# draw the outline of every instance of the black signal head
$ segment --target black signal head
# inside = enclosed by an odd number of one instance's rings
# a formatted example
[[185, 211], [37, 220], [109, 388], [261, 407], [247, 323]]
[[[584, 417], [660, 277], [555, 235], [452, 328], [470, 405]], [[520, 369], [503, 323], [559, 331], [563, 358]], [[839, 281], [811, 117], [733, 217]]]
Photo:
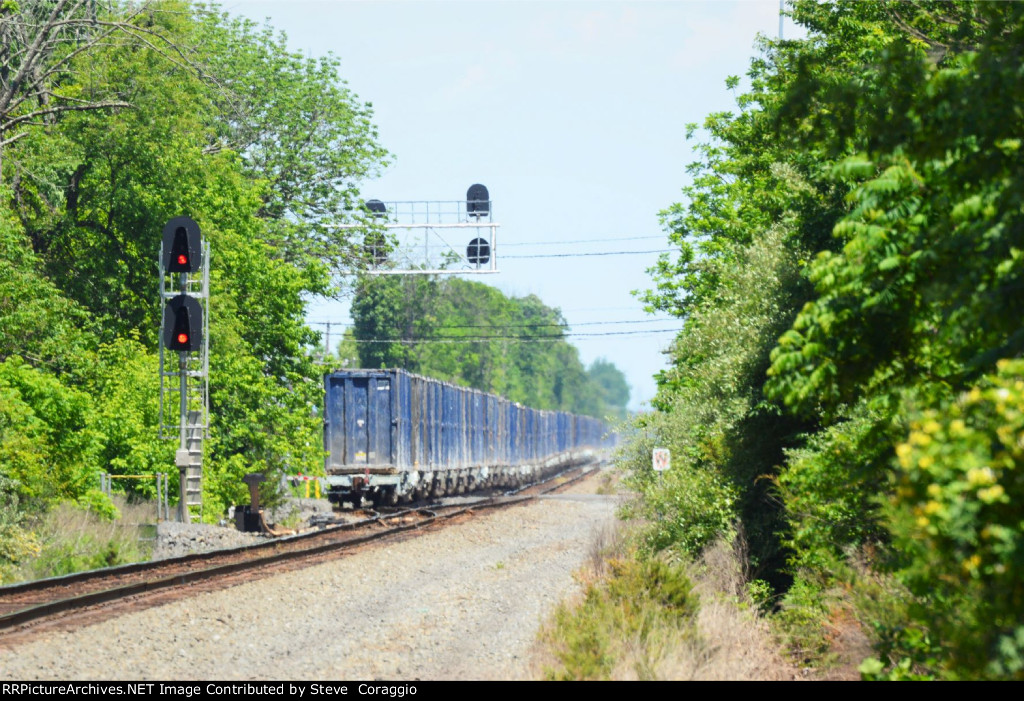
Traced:
[[489, 211], [490, 200], [487, 188], [481, 184], [474, 184], [467, 190], [467, 213], [471, 215], [478, 216], [487, 215]]
[[164, 310], [164, 346], [169, 350], [183, 352], [197, 352], [202, 348], [203, 311], [199, 301], [194, 297], [184, 294], [180, 294], [167, 301]]
[[163, 253], [162, 266], [165, 271], [171, 273], [190, 273], [199, 271], [202, 266], [202, 243], [201, 234], [198, 224], [188, 216], [179, 216], [168, 221], [163, 230]]

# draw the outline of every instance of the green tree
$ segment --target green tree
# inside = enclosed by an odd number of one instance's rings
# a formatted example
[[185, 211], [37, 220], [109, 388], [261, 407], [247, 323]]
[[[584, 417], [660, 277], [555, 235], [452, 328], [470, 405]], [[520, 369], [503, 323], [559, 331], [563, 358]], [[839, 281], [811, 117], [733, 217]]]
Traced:
[[[605, 414], [604, 390], [582, 365], [577, 350], [565, 341], [564, 330], [567, 324], [559, 311], [546, 306], [537, 297], [511, 298], [484, 284], [459, 279], [412, 275], [408, 276], [366, 276], [358, 282], [352, 306], [354, 340], [358, 345], [361, 364], [366, 368], [396, 367], [503, 395], [528, 406], [601, 416]], [[606, 377], [623, 376], [609, 363], [603, 371]]]
[[[738, 98], [739, 114], [714, 114], [704, 123], [712, 140], [701, 148], [687, 200], [662, 214], [679, 254], [659, 262], [647, 303], [687, 318], [655, 403], [663, 416], [643, 422], [680, 449], [686, 465], [730, 474], [738, 491], [739, 514], [757, 558], [770, 553], [772, 539], [764, 536], [779, 519], [751, 520], [765, 484], [776, 484], [783, 501], [763, 504], [786, 519], [782, 535], [797, 582], [782, 608], [816, 597], [821, 609], [825, 588], [842, 580], [874, 592], [864, 618], [875, 627], [880, 658], [864, 669], [877, 674], [1019, 678], [1022, 620], [991, 601], [1017, 601], [1022, 582], [1003, 556], [1017, 548], [1013, 540], [995, 540], [999, 555], [972, 541], [987, 523], [1019, 522], [1004, 472], [966, 474], [948, 467], [949, 455], [974, 453], [1015, 426], [1011, 404], [964, 409], [962, 399], [996, 385], [1012, 398], [1024, 336], [1020, 330], [1022, 223], [1019, 99], [1024, 90], [1018, 57], [1024, 30], [1024, 10], [1019, 4], [896, 2], [822, 4], [800, 0], [791, 5], [792, 16], [809, 30], [806, 41], [762, 42], [762, 54], [751, 63], [751, 90]], [[907, 587], [908, 599], [878, 587], [843, 562], [856, 552]], [[1012, 473], [1012, 450], [989, 456]], [[745, 479], [733, 457], [750, 454]], [[952, 633], [960, 614], [967, 630], [992, 634]], [[635, 460], [636, 478], [643, 485], [642, 461]], [[952, 587], [954, 571], [970, 582]], [[760, 291], [748, 276], [760, 268]], [[756, 321], [734, 325], [753, 310]], [[720, 328], [728, 337], [712, 342]]]
[[98, 85], [83, 79], [83, 60], [106, 50], [110, 45], [147, 43], [159, 46], [161, 50], [174, 51], [162, 33], [146, 25], [159, 3], [144, 2], [131, 7], [124, 3], [110, 3], [101, 8], [86, 0], [59, 0], [27, 2], [5, 0], [0, 6], [0, 182], [3, 182], [4, 149], [27, 135], [33, 126], [52, 124], [62, 115], [73, 112], [116, 109], [131, 106], [110, 84]]
[[601, 399], [604, 405], [604, 411], [623, 420], [626, 415], [626, 408], [630, 395], [630, 387], [623, 373], [612, 363], [604, 358], [597, 358], [591, 364], [587, 371], [589, 376], [594, 383], [601, 388]]
[[388, 153], [376, 142], [377, 130], [372, 121], [372, 104], [359, 102], [338, 75], [340, 61], [334, 55], [313, 59], [288, 50], [285, 36], [244, 19], [232, 18], [213, 9], [199, 8], [197, 25], [189, 38], [201, 53], [196, 59], [214, 78], [218, 89], [213, 92], [212, 131], [206, 152], [228, 149], [241, 155], [244, 173], [265, 183], [258, 215], [268, 222], [264, 235], [277, 255], [298, 266], [325, 264], [335, 273], [363, 266], [363, 252], [349, 231], [337, 226], [352, 221], [352, 213], [360, 204], [358, 182], [377, 173], [387, 162]]
[[[212, 425], [204, 459], [207, 516], [217, 519], [221, 507], [245, 497], [240, 475], [253, 470], [314, 472], [322, 466], [320, 371], [312, 359], [320, 338], [304, 322], [306, 298], [334, 290], [330, 273], [364, 254], [329, 227], [357, 197], [356, 182], [383, 161], [368, 111], [339, 81], [336, 60], [308, 61], [286, 50], [283, 39], [198, 4], [172, 0], [126, 5], [108, 2], [93, 23], [89, 3], [56, 0], [49, 3], [3, 3], [0, 18], [7, 55], [15, 57], [0, 78], [6, 132], [0, 133], [5, 168], [0, 193], [0, 248], [10, 263], [0, 274], [0, 363], [4, 370], [0, 422], [5, 448], [4, 472], [40, 501], [78, 497], [96, 471], [140, 473], [167, 471], [174, 446], [157, 440], [156, 338], [161, 310], [154, 291], [161, 229], [169, 218], [186, 213], [196, 219], [211, 246], [210, 393]], [[34, 86], [11, 80], [10, 69], [22, 70], [17, 61], [33, 63], [42, 71]], [[45, 99], [62, 108], [34, 114]]]

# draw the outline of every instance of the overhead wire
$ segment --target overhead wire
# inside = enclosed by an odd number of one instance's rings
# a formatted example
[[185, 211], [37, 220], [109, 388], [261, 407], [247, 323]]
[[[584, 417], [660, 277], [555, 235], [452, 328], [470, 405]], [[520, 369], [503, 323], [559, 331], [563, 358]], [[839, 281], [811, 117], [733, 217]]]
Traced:
[[[579, 326], [635, 324], [663, 323], [672, 321], [672, 319], [642, 319], [636, 320], [599, 321], [570, 323], [558, 323], [554, 322], [533, 324], [470, 324], [448, 325], [437, 327], [433, 330], [466, 329], [476, 328], [493, 329], [530, 328], [545, 328], [549, 327], [568, 328]], [[349, 322], [315, 321], [306, 321], [310, 324], [326, 326], [352, 327], [355, 323]]]
[[500, 255], [502, 259], [515, 259], [548, 258], [581, 257], [596, 256], [627, 255], [633, 255], [661, 253], [668, 253], [673, 251], [673, 249], [652, 249], [654, 250], [630, 251], [614, 251], [590, 252], [544, 254], [508, 255], [504, 254]]
[[559, 241], [523, 241], [503, 242], [499, 245], [503, 247], [512, 246], [536, 246], [581, 244], [596, 243], [630, 241], [644, 240], [667, 239], [666, 235], [658, 235], [654, 236], [644, 236], [622, 237], [598, 239], [573, 240]]
[[[678, 333], [678, 329], [647, 330], [591, 333], [570, 332], [539, 336], [490, 335], [477, 338], [450, 336], [427, 337], [419, 339], [348, 339], [356, 343], [475, 343], [492, 340], [512, 340], [522, 342], [538, 342], [560, 340], [572, 337], [587, 337], [625, 335], [648, 335], [664, 333]], [[516, 328], [548, 328], [552, 327], [569, 329], [575, 326], [656, 323], [667, 320], [655, 319], [634, 320], [581, 322], [575, 324], [565, 323], [491, 325], [485, 324], [443, 326], [436, 329], [440, 331], [473, 328], [482, 328], [498, 330]], [[501, 255], [507, 259], [529, 259], [654, 254], [669, 253], [675, 249], [636, 250], [541, 254]], [[639, 236], [605, 239], [594, 239], [563, 241], [523, 242], [505, 242], [500, 246], [558, 245], [658, 239], [664, 239], [664, 236]], [[345, 327], [352, 327], [352, 323], [321, 321], [306, 321], [310, 324]]]
[[570, 333], [560, 334], [523, 336], [509, 335], [492, 335], [476, 337], [441, 336], [406, 339], [402, 338], [374, 339], [347, 339], [352, 342], [376, 344], [385, 343], [411, 344], [422, 343], [477, 343], [498, 340], [502, 341], [535, 342], [564, 340], [570, 337], [588, 337], [630, 335], [651, 335], [663, 333], [678, 333], [679, 329], [659, 329], [653, 330], [589, 333]]

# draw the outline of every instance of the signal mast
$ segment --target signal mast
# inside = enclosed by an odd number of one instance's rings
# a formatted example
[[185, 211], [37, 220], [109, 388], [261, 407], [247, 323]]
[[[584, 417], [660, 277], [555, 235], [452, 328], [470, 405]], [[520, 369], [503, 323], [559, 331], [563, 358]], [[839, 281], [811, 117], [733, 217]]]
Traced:
[[[202, 515], [202, 439], [208, 435], [209, 423], [208, 379], [209, 375], [208, 329], [209, 279], [209, 245], [203, 242], [198, 224], [185, 215], [170, 220], [163, 229], [160, 265], [160, 298], [163, 305], [161, 320], [159, 362], [160, 388], [160, 437], [166, 439], [178, 438], [179, 444], [174, 461], [179, 470], [179, 521], [191, 521], [190, 507], [197, 506]], [[165, 412], [165, 406], [178, 405], [177, 413]], [[178, 353], [177, 364], [168, 357], [168, 353]]]

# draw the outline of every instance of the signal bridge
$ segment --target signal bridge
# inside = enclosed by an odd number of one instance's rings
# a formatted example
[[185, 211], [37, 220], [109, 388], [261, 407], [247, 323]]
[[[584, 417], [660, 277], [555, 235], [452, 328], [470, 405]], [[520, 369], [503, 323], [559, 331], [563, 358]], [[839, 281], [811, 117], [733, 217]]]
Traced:
[[367, 201], [358, 223], [342, 225], [342, 229], [364, 230], [363, 249], [367, 268], [364, 273], [374, 275], [447, 274], [491, 274], [499, 272], [497, 265], [497, 230], [500, 225], [493, 220], [492, 204], [486, 187], [478, 184], [470, 187], [465, 201]]

